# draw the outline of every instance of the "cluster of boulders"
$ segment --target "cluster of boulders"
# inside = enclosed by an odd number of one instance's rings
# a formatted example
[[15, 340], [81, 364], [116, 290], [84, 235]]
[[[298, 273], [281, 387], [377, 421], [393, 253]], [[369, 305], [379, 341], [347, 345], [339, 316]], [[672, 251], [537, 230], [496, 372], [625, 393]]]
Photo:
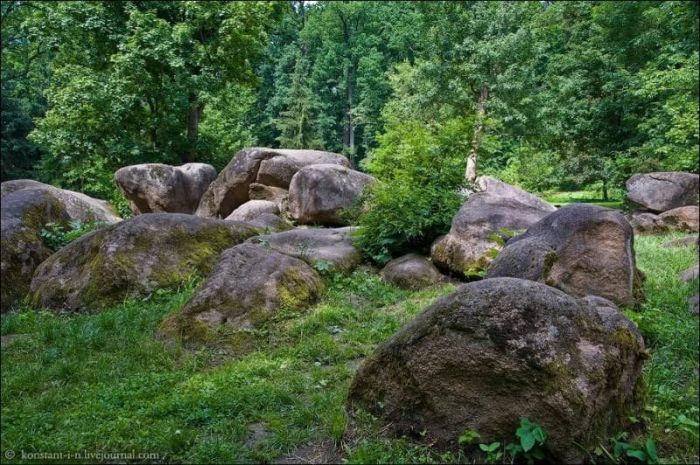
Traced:
[[652, 234], [670, 231], [698, 232], [700, 228], [700, 211], [698, 206], [699, 184], [699, 175], [685, 172], [655, 172], [644, 174], [637, 174], [631, 177], [626, 183], [626, 197], [634, 211], [628, 215], [629, 221], [637, 234]]
[[[391, 261], [379, 273], [385, 280], [405, 288], [419, 289], [478, 275], [487, 278], [464, 285], [433, 304], [365, 360], [351, 384], [347, 406], [351, 417], [362, 408], [386, 423], [385, 433], [423, 436], [425, 430], [433, 443], [449, 447], [466, 428], [477, 429], [483, 442], [510, 438], [520, 416], [528, 416], [548, 431], [551, 461], [579, 461], [584, 457], [573, 441], [586, 447], [623, 429], [628, 418], [640, 406], [639, 383], [645, 353], [643, 341], [635, 326], [618, 310], [617, 305], [632, 306], [643, 300], [641, 273], [636, 269], [632, 226], [620, 211], [580, 203], [557, 209], [531, 194], [491, 177], [482, 177], [453, 220], [450, 232], [433, 243], [430, 258], [412, 253]], [[282, 310], [300, 311], [314, 302], [324, 288], [323, 272], [351, 272], [363, 262], [344, 211], [354, 206], [364, 190], [375, 182], [371, 176], [352, 170], [344, 156], [323, 151], [250, 148], [238, 152], [218, 176], [210, 165], [195, 163], [174, 167], [155, 163], [122, 168], [114, 175], [135, 216], [122, 222], [105, 202], [29, 180], [2, 183], [2, 310], [6, 311], [26, 297], [31, 305], [59, 311], [96, 311], [134, 296], [146, 297], [157, 289], [182, 287], [198, 276], [204, 279], [183, 308], [163, 321], [156, 336], [166, 341], [179, 340], [189, 347], [213, 345], [224, 352], [240, 352], [252, 330], [263, 326]], [[49, 222], [63, 224], [75, 218], [107, 224], [53, 253], [42, 243], [41, 231]], [[672, 211], [698, 198], [686, 193], [693, 182], [685, 178], [684, 191], [663, 204], [658, 194], [646, 200], [632, 188], [629, 199]]]
[[61, 226], [67, 226], [71, 221], [113, 223], [121, 221], [114, 210], [104, 201], [92, 198], [81, 193], [61, 189], [32, 180], [5, 181], [1, 185], [1, 251], [0, 270], [2, 278], [0, 308], [4, 312], [20, 302], [27, 294], [32, 277], [38, 266], [52, 255], [52, 251], [44, 243], [40, 232], [51, 223]]

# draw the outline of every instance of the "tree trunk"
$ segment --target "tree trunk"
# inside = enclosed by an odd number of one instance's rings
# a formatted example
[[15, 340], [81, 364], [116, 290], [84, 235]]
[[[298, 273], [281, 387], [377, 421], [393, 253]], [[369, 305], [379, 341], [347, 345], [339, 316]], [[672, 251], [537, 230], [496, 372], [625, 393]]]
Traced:
[[472, 141], [472, 145], [467, 158], [467, 162], [465, 174], [465, 180], [469, 183], [474, 183], [477, 177], [477, 170], [478, 152], [480, 147], [484, 126], [484, 122], [486, 114], [486, 104], [489, 94], [488, 87], [484, 85], [481, 89], [479, 97]]
[[348, 150], [350, 157], [351, 167], [354, 167], [355, 130], [352, 116], [353, 104], [353, 90], [352, 86], [353, 74], [353, 68], [351, 67], [348, 69], [346, 82], [347, 90], [346, 126], [344, 133], [344, 144]]
[[198, 96], [194, 93], [190, 93], [188, 97], [189, 102], [187, 128], [187, 135], [188, 147], [182, 158], [183, 163], [189, 163], [194, 162], [197, 158], [197, 152], [198, 130], [199, 124], [204, 107], [204, 105], [198, 101]]
[[602, 180], [602, 185], [603, 199], [604, 201], [608, 201], [609, 197], [608, 191], [607, 180], [605, 179]]

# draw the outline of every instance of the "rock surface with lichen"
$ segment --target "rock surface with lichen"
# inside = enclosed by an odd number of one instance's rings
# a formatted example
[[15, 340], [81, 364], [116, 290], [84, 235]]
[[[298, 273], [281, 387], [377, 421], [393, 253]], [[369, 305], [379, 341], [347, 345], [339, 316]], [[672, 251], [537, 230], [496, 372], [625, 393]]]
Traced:
[[0, 218], [0, 275], [1, 279], [0, 294], [0, 311], [5, 312], [10, 310], [27, 295], [34, 270], [53, 253], [44, 243], [40, 234], [43, 227], [49, 223], [67, 224], [70, 218], [63, 205], [49, 189], [20, 189], [10, 192], [5, 191], [1, 201]]
[[626, 192], [627, 200], [635, 207], [653, 212], [664, 212], [679, 207], [691, 205], [698, 205], [699, 186], [700, 178], [699, 174], [684, 172], [651, 172], [653, 173], [635, 174], [626, 181]]
[[375, 178], [367, 174], [342, 166], [330, 164], [316, 164], [301, 169], [293, 176], [289, 189], [288, 210], [290, 215], [298, 224], [317, 224], [335, 226], [348, 225], [348, 220], [342, 216], [343, 210], [353, 207], [363, 190], [375, 182]]
[[147, 213], [183, 213], [190, 214], [195, 211], [203, 194], [216, 177], [216, 171], [212, 165], [201, 163], [188, 163], [181, 166], [173, 166], [157, 163], [149, 163], [128, 166], [118, 169], [114, 176], [116, 183], [127, 199], [132, 212], [136, 215]]
[[231, 214], [236, 208], [252, 199], [269, 200], [281, 204], [292, 179], [296, 172], [306, 166], [316, 164], [336, 164], [342, 166], [350, 166], [347, 158], [339, 154], [316, 150], [300, 150], [255, 147], [244, 149], [236, 153], [229, 163], [212, 183], [202, 197], [195, 213], [199, 216], [224, 218]]
[[222, 253], [213, 271], [197, 290], [181, 311], [162, 322], [159, 337], [164, 338], [181, 337], [185, 345], [194, 345], [218, 343], [227, 346], [226, 334], [258, 328], [282, 309], [297, 309], [305, 307], [317, 298], [323, 285], [319, 274], [303, 261], [251, 243], [245, 243], [231, 248]]
[[487, 277], [512, 277], [541, 282], [559, 289], [573, 296], [599, 295], [620, 305], [633, 305], [642, 301], [642, 274], [636, 269], [632, 228], [620, 211], [587, 204], [570, 204], [549, 215], [529, 228], [526, 232], [509, 240], [487, 270]]
[[488, 266], [496, 252], [502, 247], [498, 238], [503, 232], [524, 230], [556, 209], [537, 197], [514, 186], [509, 185], [491, 177], [485, 176], [477, 179], [478, 191], [472, 194], [454, 217], [448, 234], [437, 239], [431, 246], [431, 259], [438, 268], [461, 276], [470, 271], [482, 271]]
[[188, 282], [195, 274], [207, 275], [214, 265], [220, 252], [259, 233], [259, 229], [244, 223], [202, 218], [191, 215], [158, 213], [160, 214], [144, 214], [88, 234], [67, 245], [51, 256], [38, 267], [31, 282], [30, 296], [33, 306], [59, 310], [76, 310], [85, 311], [96, 310], [119, 302], [129, 296], [145, 296], [157, 288], [176, 288]]
[[362, 258], [360, 250], [355, 246], [352, 234], [357, 230], [353, 227], [346, 227], [342, 228], [300, 228], [274, 234], [256, 236], [248, 240], [248, 242], [259, 244], [265, 248], [300, 259], [314, 267], [326, 267], [330, 271], [350, 272], [361, 263]]
[[[6, 181], [1, 184], [0, 194], [2, 198], [15, 192], [25, 190], [29, 190], [37, 196], [44, 196], [47, 194], [53, 197], [62, 207], [70, 220], [77, 220], [83, 222], [115, 223], [121, 220], [112, 206], [106, 201], [88, 196], [82, 193], [59, 188], [33, 180], [25, 179]], [[26, 198], [31, 197], [27, 193]]]
[[457, 447], [458, 435], [468, 429], [477, 430], [483, 443], [510, 441], [521, 417], [525, 416], [542, 426], [548, 434], [548, 459], [553, 463], [582, 463], [586, 454], [576, 443], [590, 450], [603, 439], [627, 428], [630, 415], [636, 414], [641, 403], [641, 377], [643, 361], [646, 357], [643, 340], [635, 325], [620, 313], [614, 304], [599, 297], [575, 298], [543, 284], [514, 278], [495, 278], [463, 285], [451, 294], [437, 301], [376, 350], [357, 371], [348, 392], [347, 409], [352, 417], [361, 409], [379, 418], [385, 434], [425, 439], [438, 448]]

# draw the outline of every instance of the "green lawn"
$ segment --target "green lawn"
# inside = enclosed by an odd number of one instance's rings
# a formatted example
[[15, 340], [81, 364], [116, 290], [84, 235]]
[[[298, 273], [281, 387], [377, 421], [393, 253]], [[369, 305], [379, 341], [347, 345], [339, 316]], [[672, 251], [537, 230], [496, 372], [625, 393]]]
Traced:
[[599, 193], [588, 191], [571, 191], [569, 192], [555, 192], [546, 194], [542, 197], [548, 202], [559, 207], [564, 206], [570, 203], [588, 203], [605, 207], [620, 209], [622, 206], [622, 199], [613, 199], [603, 200]]
[[[349, 277], [328, 277], [329, 284], [321, 302], [303, 313], [283, 313], [266, 327], [253, 333], [258, 349], [235, 360], [221, 360], [214, 352], [189, 353], [177, 347], [166, 347], [152, 339], [158, 324], [167, 315], [177, 310], [192, 293], [191, 287], [176, 293], [160, 293], [145, 301], [131, 301], [96, 315], [68, 316], [30, 310], [2, 317], [2, 336], [24, 334], [2, 349], [2, 463], [19, 463], [27, 452], [129, 452], [158, 454], [161, 460], [184, 462], [265, 462], [293, 455], [308, 457], [331, 453], [352, 463], [374, 462], [439, 462], [464, 460], [458, 454], [435, 454], [425, 447], [378, 437], [370, 420], [360, 425], [358, 436], [350, 444], [343, 441], [346, 419], [343, 407], [347, 387], [360, 360], [437, 297], [451, 291], [451, 286], [419, 292], [403, 291], [383, 283], [372, 273], [361, 269]], [[656, 238], [646, 237], [636, 240], [639, 265], [646, 274], [648, 302], [642, 312], [625, 312], [639, 324], [652, 351], [645, 373], [648, 385], [648, 406], [643, 416], [649, 427], [639, 438], [628, 438], [631, 443], [652, 436], [666, 461], [691, 463], [698, 461], [698, 374], [698, 318], [688, 315], [685, 300], [693, 285], [680, 285], [675, 275], [695, 261], [694, 249], [663, 249], [658, 245], [677, 234]], [[7, 460], [7, 450], [15, 451], [15, 459]]]

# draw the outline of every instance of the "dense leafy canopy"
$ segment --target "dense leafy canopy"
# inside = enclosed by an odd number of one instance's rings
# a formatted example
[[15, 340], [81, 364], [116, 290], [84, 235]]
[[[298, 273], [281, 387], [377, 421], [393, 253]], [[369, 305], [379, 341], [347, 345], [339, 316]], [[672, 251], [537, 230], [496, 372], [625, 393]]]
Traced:
[[[107, 198], [115, 197], [111, 176], [115, 169], [128, 163], [206, 161], [220, 168], [238, 148], [253, 145], [317, 148], [346, 153], [357, 168], [371, 171], [392, 188], [414, 192], [413, 186], [440, 191], [424, 210], [435, 217], [416, 233], [427, 237], [444, 230], [442, 193], [455, 190], [470, 158], [475, 172], [493, 174], [531, 190], [596, 187], [608, 194], [634, 172], [654, 170], [697, 170], [698, 130], [698, 6], [696, 2], [193, 2], [186, 1], [50, 2], [2, 0], [2, 179], [33, 177]], [[379, 187], [373, 195], [382, 198]]]

